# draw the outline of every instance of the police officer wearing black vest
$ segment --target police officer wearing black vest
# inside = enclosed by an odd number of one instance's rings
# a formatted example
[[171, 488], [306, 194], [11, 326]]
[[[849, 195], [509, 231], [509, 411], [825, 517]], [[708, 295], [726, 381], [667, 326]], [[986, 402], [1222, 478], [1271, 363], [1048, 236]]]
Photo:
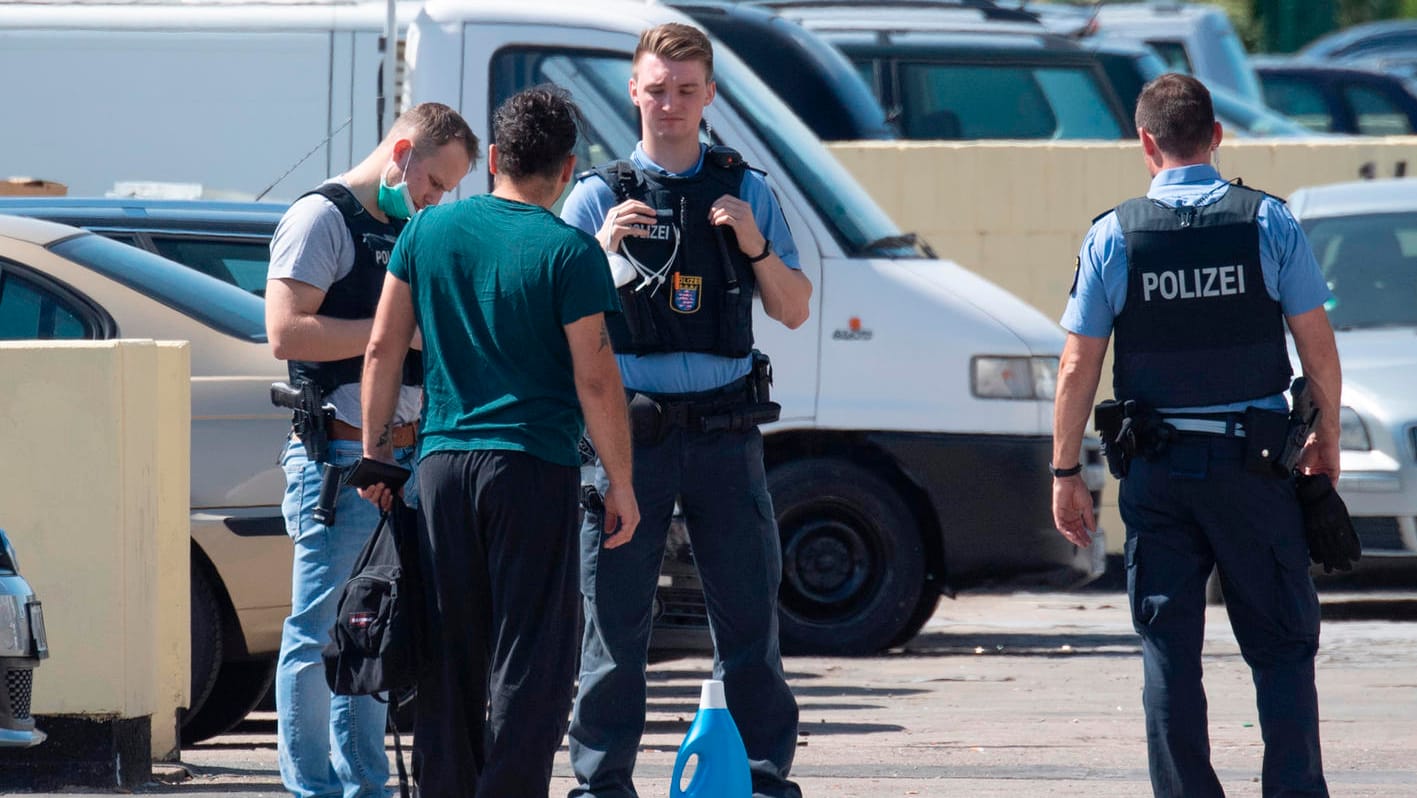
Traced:
[[1109, 339], [1115, 333], [1113, 382], [1117, 403], [1099, 405], [1097, 419], [1119, 475], [1130, 607], [1143, 649], [1145, 710], [1151, 779], [1155, 796], [1203, 798], [1225, 794], [1210, 760], [1201, 657], [1207, 577], [1218, 566], [1231, 624], [1256, 686], [1258, 716], [1265, 744], [1262, 777], [1264, 796], [1325, 796], [1313, 662], [1319, 639], [1319, 611], [1294, 479], [1274, 462], [1289, 431], [1285, 393], [1292, 379], [1284, 328], [1292, 334], [1312, 397], [1320, 409], [1319, 424], [1299, 453], [1298, 471], [1338, 480], [1340, 366], [1324, 306], [1329, 291], [1302, 231], [1279, 199], [1222, 179], [1210, 161], [1222, 137], [1206, 88], [1194, 78], [1168, 73], [1145, 86], [1135, 117], [1151, 182], [1147, 196], [1127, 201], [1097, 219], [1083, 242], [1071, 297], [1061, 323], [1069, 331], [1060, 366], [1054, 419], [1053, 506], [1056, 527], [1068, 540], [1085, 547], [1096, 527], [1090, 495], [1079, 473], [1079, 453]]
[[[280, 458], [288, 481], [282, 510], [294, 547], [291, 613], [284, 624], [276, 678], [279, 761], [283, 784], [294, 796], [385, 796], [388, 767], [384, 749], [385, 705], [371, 697], [331, 696], [320, 656], [336, 613], [339, 590], [376, 523], [379, 512], [352, 488], [343, 488], [317, 512], [324, 475], [352, 465], [362, 453], [360, 387], [363, 359], [391, 252], [404, 223], [418, 209], [436, 203], [467, 174], [476, 157], [477, 140], [463, 119], [446, 105], [425, 102], [403, 113], [376, 149], [357, 166], [299, 198], [282, 217], [272, 241], [266, 296], [267, 332], [276, 358], [288, 361], [292, 386], [313, 386], [318, 402], [334, 406], [334, 419], [323, 429], [330, 442], [321, 462], [314, 459], [297, 433], [291, 436]], [[405, 370], [395, 425], [386, 432], [403, 465], [411, 461], [421, 403], [422, 361], [412, 352]]]
[[[702, 32], [685, 24], [665, 24], [644, 32], [634, 57], [630, 94], [641, 116], [642, 142], [629, 159], [605, 166], [582, 178], [564, 204], [563, 219], [596, 236], [610, 257], [624, 313], [606, 319], [630, 402], [634, 449], [633, 482], [642, 517], [632, 541], [607, 550], [592, 494], [582, 532], [581, 586], [587, 608], [581, 674], [568, 742], [577, 782], [572, 797], [630, 798], [636, 794], [632, 776], [645, 718], [645, 667], [655, 594], [671, 517], [677, 499], [684, 513], [704, 591], [716, 649], [715, 676], [724, 680], [728, 708], [742, 734], [750, 762], [755, 796], [797, 798], [801, 791], [788, 777], [796, 745], [797, 707], [783, 673], [777, 635], [777, 595], [781, 577], [780, 545], [763, 465], [763, 441], [757, 425], [777, 418], [778, 406], [771, 402], [767, 361], [753, 352], [752, 308], [756, 294], [769, 317], [793, 329], [808, 319], [811, 283], [800, 271], [792, 236], [763, 176], [729, 148], [700, 145], [700, 122], [714, 95], [711, 45]], [[605, 489], [605, 472], [597, 467], [596, 488]]]

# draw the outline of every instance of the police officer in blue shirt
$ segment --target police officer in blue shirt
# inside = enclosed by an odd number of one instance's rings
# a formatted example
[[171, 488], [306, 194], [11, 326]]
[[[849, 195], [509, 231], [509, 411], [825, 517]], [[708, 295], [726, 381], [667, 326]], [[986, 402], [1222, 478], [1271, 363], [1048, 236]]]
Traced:
[[1152, 183], [1146, 197], [1125, 202], [1096, 221], [1082, 244], [1074, 287], [1061, 323], [1069, 332], [1061, 363], [1055, 408], [1053, 510], [1058, 531], [1077, 545], [1088, 546], [1095, 523], [1090, 495], [1078, 472], [1079, 451], [1110, 335], [1115, 334], [1114, 386], [1118, 400], [1132, 400], [1160, 416], [1146, 456], [1134, 457], [1120, 487], [1130, 607], [1143, 647], [1145, 710], [1151, 778], [1155, 795], [1194, 798], [1224, 795], [1211, 763], [1201, 660], [1206, 580], [1217, 565], [1232, 626], [1256, 685], [1258, 714], [1265, 744], [1262, 778], [1264, 796], [1326, 796], [1321, 762], [1314, 666], [1319, 634], [1319, 611], [1293, 479], [1247, 467], [1245, 412], [1285, 411], [1291, 373], [1284, 332], [1286, 322], [1322, 416], [1303, 450], [1299, 470], [1338, 478], [1340, 368], [1332, 331], [1323, 306], [1330, 293], [1301, 229], [1280, 200], [1223, 180], [1209, 162], [1222, 137], [1206, 88], [1194, 78], [1169, 73], [1146, 85], [1139, 99], [1135, 118]]
[[629, 90], [641, 118], [642, 140], [631, 157], [585, 175], [567, 199], [561, 215], [571, 224], [597, 236], [620, 274], [621, 317], [607, 320], [626, 389], [632, 393], [633, 481], [643, 520], [630, 544], [605, 550], [592, 505], [582, 532], [582, 584], [586, 613], [580, 681], [569, 734], [570, 758], [578, 782], [571, 797], [628, 798], [636, 795], [632, 777], [645, 719], [647, 651], [654, 597], [675, 499], [682, 505], [701, 578], [716, 651], [714, 675], [724, 681], [727, 704], [748, 750], [755, 797], [798, 798], [802, 792], [788, 777], [796, 745], [798, 710], [783, 673], [777, 633], [777, 597], [781, 576], [780, 544], [764, 472], [762, 439], [754, 413], [768, 406], [752, 346], [752, 303], [757, 294], [768, 316], [793, 329], [808, 319], [811, 282], [801, 273], [791, 235], [762, 174], [745, 167], [737, 153], [699, 144], [700, 121], [715, 92], [710, 41], [695, 27], [670, 23], [645, 31], [636, 50]]

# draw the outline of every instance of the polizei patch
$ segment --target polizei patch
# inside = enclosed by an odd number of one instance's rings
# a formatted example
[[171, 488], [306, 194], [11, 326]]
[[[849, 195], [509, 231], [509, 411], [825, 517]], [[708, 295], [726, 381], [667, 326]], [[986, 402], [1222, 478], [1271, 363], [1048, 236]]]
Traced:
[[671, 307], [676, 311], [683, 314], [691, 314], [699, 311], [702, 285], [702, 277], [674, 273], [672, 281], [672, 288]]
[[1206, 298], [1240, 295], [1246, 292], [1245, 269], [1240, 265], [1183, 269], [1142, 273], [1143, 300], [1149, 302], [1158, 297], [1163, 300]]

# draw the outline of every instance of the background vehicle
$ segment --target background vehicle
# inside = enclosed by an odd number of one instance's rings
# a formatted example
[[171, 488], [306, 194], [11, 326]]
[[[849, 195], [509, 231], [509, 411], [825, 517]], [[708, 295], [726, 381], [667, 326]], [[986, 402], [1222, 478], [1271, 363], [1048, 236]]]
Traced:
[[0, 528], [0, 679], [5, 685], [4, 692], [0, 692], [0, 748], [22, 748], [37, 745], [46, 739], [45, 733], [36, 728], [31, 712], [33, 671], [48, 654], [48, 646], [41, 605], [27, 581], [20, 575], [17, 555], [4, 531]]
[[[830, 2], [770, 3], [777, 12], [815, 33], [842, 51], [862, 75], [905, 139], [1119, 139], [1136, 135], [1131, 120], [1124, 112], [1096, 58], [1071, 40], [1048, 33], [1033, 15], [1011, 16], [943, 4], [886, 3], [866, 6]], [[763, 69], [752, 54], [745, 56], [760, 73]]]
[[1405, 78], [1417, 77], [1417, 20], [1387, 20], [1356, 25], [1331, 33], [1312, 42], [1298, 53], [1298, 57], [1308, 60], [1389, 72]]
[[[1081, 44], [1098, 58], [1129, 118], [1135, 118], [1136, 101], [1145, 83], [1166, 72], [1166, 65], [1149, 45], [1128, 39], [1099, 36], [1083, 40]], [[1208, 86], [1217, 120], [1221, 122], [1226, 135], [1244, 138], [1259, 137], [1311, 137], [1315, 132], [1279, 113], [1257, 104], [1245, 101], [1217, 86]]]
[[275, 460], [289, 423], [288, 416], [269, 403], [269, 383], [285, 375], [266, 343], [263, 301], [250, 293], [140, 249], [67, 226], [11, 216], [0, 216], [0, 340], [136, 338], [191, 341], [192, 395], [191, 555], [192, 663], [191, 705], [183, 721], [182, 738], [186, 744], [216, 734], [237, 723], [264, 694], [270, 681], [282, 623], [289, 610], [289, 578], [291, 553], [279, 507], [285, 481]]
[[690, 17], [710, 34], [742, 57], [797, 116], [823, 141], [893, 139], [898, 136], [875, 97], [850, 62], [825, 40], [795, 23], [763, 9], [747, 5], [697, 0], [671, 0], [670, 4]]
[[1302, 223], [1334, 295], [1327, 311], [1335, 330], [1343, 368], [1343, 407], [1341, 411], [1341, 475], [1338, 488], [1351, 513], [1367, 559], [1398, 556], [1417, 557], [1417, 345], [1417, 184], [1413, 180], [1372, 180], [1306, 188], [1291, 193], [1288, 205]]
[[1315, 131], [1367, 135], [1408, 135], [1417, 129], [1417, 101], [1410, 82], [1393, 74], [1292, 59], [1257, 59], [1253, 62], [1261, 81], [1267, 105]]
[[[705, 115], [715, 138], [740, 150], [748, 162], [765, 170], [796, 237], [805, 271], [817, 287], [808, 324], [792, 333], [758, 316], [757, 345], [775, 358], [774, 399], [783, 405], [782, 421], [766, 429], [765, 453], [784, 554], [781, 629], [786, 649], [861, 654], [907, 640], [927, 620], [943, 590], [997, 583], [1067, 584], [1092, 579], [1102, 568], [1103, 546], [1078, 551], [1052, 530], [1049, 485], [1041, 475], [1049, 457], [1053, 378], [1063, 337], [1056, 325], [1017, 298], [950, 262], [932, 259], [889, 221], [808, 130], [733, 52], [720, 51], [714, 62], [719, 96]], [[453, 103], [484, 137], [491, 109], [504, 97], [548, 78], [567, 86], [588, 116], [580, 156], [593, 163], [632, 149], [639, 125], [625, 93], [638, 32], [652, 24], [686, 19], [671, 9], [639, 3], [430, 2], [408, 30], [405, 103], [432, 100]], [[469, 175], [458, 194], [483, 190], [486, 178]], [[1100, 488], [1101, 468], [1095, 464], [1088, 476]]]

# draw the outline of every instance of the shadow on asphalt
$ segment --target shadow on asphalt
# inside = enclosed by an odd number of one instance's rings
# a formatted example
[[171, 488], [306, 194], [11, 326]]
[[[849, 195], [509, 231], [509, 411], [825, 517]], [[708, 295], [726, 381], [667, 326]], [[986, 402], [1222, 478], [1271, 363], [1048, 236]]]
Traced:
[[1042, 634], [1034, 633], [986, 632], [982, 633], [934, 632], [927, 631], [918, 635], [901, 649], [895, 650], [884, 656], [931, 657], [942, 656], [973, 656], [978, 655], [1034, 657], [1131, 657], [1140, 652], [1140, 640], [1134, 633], [1074, 633], [1062, 632]]
[[1324, 622], [1345, 621], [1383, 621], [1406, 622], [1417, 621], [1417, 599], [1384, 597], [1348, 599], [1341, 601], [1323, 602], [1321, 593], [1321, 617]]

